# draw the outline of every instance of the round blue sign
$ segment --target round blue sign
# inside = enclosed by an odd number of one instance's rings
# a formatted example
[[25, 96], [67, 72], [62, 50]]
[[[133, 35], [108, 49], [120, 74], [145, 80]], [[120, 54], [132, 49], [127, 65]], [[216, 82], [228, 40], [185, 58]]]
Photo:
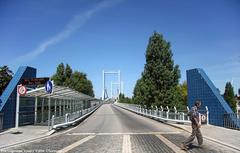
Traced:
[[46, 92], [51, 94], [52, 92], [53, 86], [51, 81], [47, 81], [45, 84], [45, 88]]

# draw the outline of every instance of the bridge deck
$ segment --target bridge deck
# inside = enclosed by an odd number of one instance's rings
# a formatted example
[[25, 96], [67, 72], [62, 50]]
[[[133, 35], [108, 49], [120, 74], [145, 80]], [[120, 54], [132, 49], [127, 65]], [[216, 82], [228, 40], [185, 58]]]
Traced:
[[[9, 149], [14, 150], [39, 150], [49, 152], [82, 152], [86, 153], [93, 152], [110, 152], [114, 153], [121, 152], [128, 153], [136, 153], [147, 152], [151, 153], [162, 152], [184, 152], [179, 147], [181, 142], [190, 134], [179, 129], [138, 115], [110, 104], [104, 104], [93, 114], [90, 117], [74, 128], [54, 135], [44, 139]], [[233, 152], [235, 151], [210, 141], [204, 140], [204, 144], [202, 148], [198, 148], [196, 141], [191, 146], [189, 152], [227, 152]]]

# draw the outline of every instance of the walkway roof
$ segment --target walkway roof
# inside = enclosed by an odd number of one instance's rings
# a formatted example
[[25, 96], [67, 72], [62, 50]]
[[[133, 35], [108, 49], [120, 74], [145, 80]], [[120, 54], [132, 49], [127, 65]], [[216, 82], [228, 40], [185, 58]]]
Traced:
[[26, 93], [25, 97], [36, 97], [49, 98], [64, 99], [72, 99], [93, 100], [98, 100], [95, 98], [87, 95], [74, 90], [68, 87], [58, 86], [57, 85], [53, 85], [53, 90], [52, 94], [50, 94], [45, 91], [45, 87], [42, 87], [30, 90]]

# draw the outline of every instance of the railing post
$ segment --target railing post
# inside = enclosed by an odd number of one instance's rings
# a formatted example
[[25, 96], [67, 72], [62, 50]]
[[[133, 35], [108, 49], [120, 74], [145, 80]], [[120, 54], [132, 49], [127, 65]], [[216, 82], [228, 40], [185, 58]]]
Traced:
[[153, 115], [153, 109], [154, 111], [153, 106], [154, 105], [151, 105], [151, 108], [150, 115]]
[[65, 116], [65, 121], [67, 124], [68, 120], [68, 113], [66, 113]]
[[161, 110], [161, 113], [160, 117], [163, 117], [163, 108], [164, 107], [160, 106]]
[[167, 119], [169, 119], [169, 107], [167, 105], [166, 109], [167, 107]]
[[[187, 108], [188, 114], [190, 111], [188, 105]], [[188, 122], [190, 119], [188, 115], [187, 118]]]
[[209, 123], [209, 111], [207, 106], [205, 106], [206, 110], [207, 118], [207, 126]]
[[174, 114], [175, 119], [176, 121], [177, 111], [177, 110], [175, 106], [174, 105], [175, 116]]
[[51, 123], [52, 129], [54, 125], [54, 121], [55, 117], [56, 116], [52, 115], [52, 119]]
[[158, 116], [158, 113], [157, 115], [158, 111], [158, 107], [156, 106], [155, 105], [156, 110], [155, 108], [155, 116]]

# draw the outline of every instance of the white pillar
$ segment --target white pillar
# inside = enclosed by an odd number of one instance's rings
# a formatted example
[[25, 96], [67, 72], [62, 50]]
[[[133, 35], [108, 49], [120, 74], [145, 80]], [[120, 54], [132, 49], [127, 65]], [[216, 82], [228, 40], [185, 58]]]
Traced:
[[62, 109], [62, 103], [60, 99], [58, 99], [59, 103], [59, 116], [63, 115], [62, 114], [62, 111], [61, 113]]
[[125, 82], [121, 81], [121, 93], [124, 93], [124, 83]]
[[63, 102], [64, 100], [63, 109], [63, 114], [65, 114], [65, 103], [66, 105], [65, 100], [64, 98]]
[[113, 98], [113, 82], [111, 80], [111, 98]]
[[34, 122], [36, 125], [37, 121], [37, 107], [38, 107], [37, 103], [37, 99], [38, 99], [36, 95], [35, 98], [35, 111]]
[[41, 111], [41, 123], [43, 123], [43, 119], [44, 107], [44, 98], [42, 98], [42, 102]]
[[105, 96], [105, 73], [103, 69], [102, 74], [102, 80], [103, 78], [102, 83], [103, 83], [102, 86], [103, 87], [102, 90], [102, 100], [104, 100]]
[[[17, 93], [16, 107], [16, 113], [15, 124], [15, 128], [18, 128], [19, 124], [19, 110], [20, 96], [18, 92]], [[19, 86], [18, 84], [17, 89], [18, 91]]]
[[57, 112], [57, 104], [56, 100], [58, 99], [55, 99], [54, 106], [55, 104], [54, 109], [54, 114], [57, 118], [56, 110]]
[[51, 112], [51, 99], [49, 95], [48, 106], [48, 130], [50, 130], [50, 123], [51, 115], [50, 117], [51, 113], [50, 110]]
[[118, 76], [119, 81], [118, 79], [119, 87], [119, 95], [121, 92], [121, 73], [119, 69], [118, 73], [119, 77]]

